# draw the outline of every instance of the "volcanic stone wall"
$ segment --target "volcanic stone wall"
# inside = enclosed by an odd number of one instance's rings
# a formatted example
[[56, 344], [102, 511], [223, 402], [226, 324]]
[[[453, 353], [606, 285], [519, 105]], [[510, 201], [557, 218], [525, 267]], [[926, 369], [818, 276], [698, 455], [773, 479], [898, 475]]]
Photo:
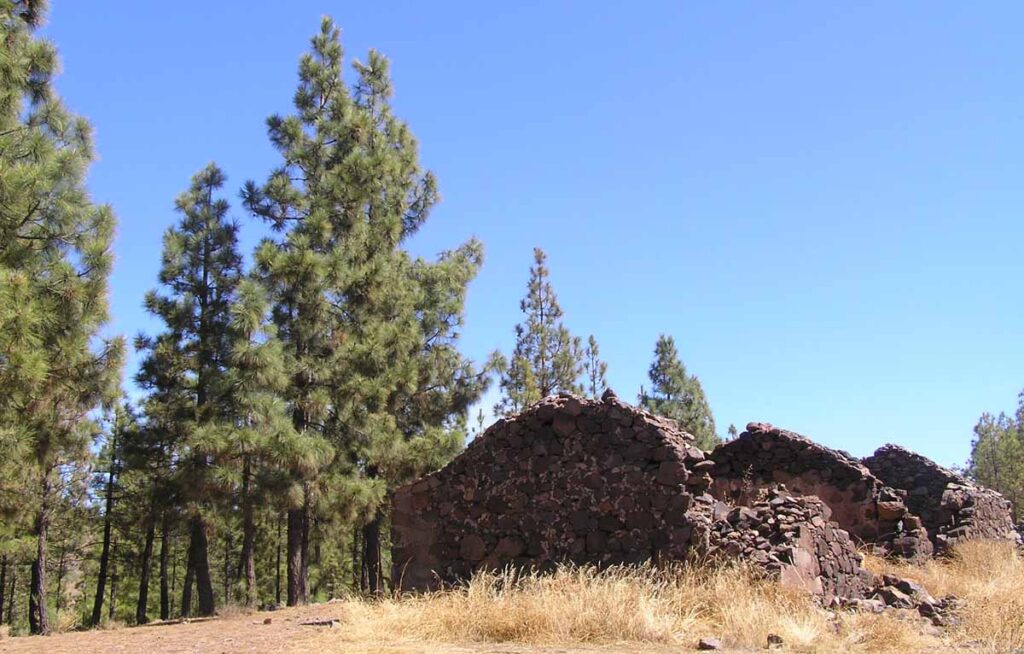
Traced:
[[795, 497], [784, 488], [773, 487], [747, 499], [750, 506], [739, 507], [714, 499], [708, 492], [713, 464], [675, 424], [625, 404], [609, 393], [599, 402], [563, 395], [547, 398], [513, 418], [498, 421], [445, 468], [397, 490], [392, 503], [394, 581], [405, 590], [431, 589], [468, 578], [477, 569], [507, 566], [544, 570], [558, 563], [608, 564], [675, 561], [706, 557], [750, 560], [770, 575], [823, 597], [862, 597], [869, 574], [860, 567], [860, 558], [848, 534], [829, 520], [829, 507], [816, 498]]
[[1011, 539], [1016, 537], [1010, 503], [997, 492], [980, 486], [920, 455], [892, 444], [879, 448], [874, 455], [863, 460], [864, 465], [881, 480], [905, 492], [908, 508], [919, 516], [933, 538], [936, 550], [944, 551], [957, 542], [971, 538]]
[[713, 557], [734, 558], [750, 561], [786, 585], [811, 592], [827, 603], [834, 597], [852, 599], [864, 597], [872, 582], [872, 574], [861, 566], [863, 558], [847, 533], [831, 521], [829, 507], [816, 497], [795, 497], [781, 484], [761, 491], [759, 498], [749, 506], [735, 507], [713, 499], [709, 505], [700, 497], [692, 512], [701, 516], [695, 530], [709, 529], [711, 536], [707, 553]]
[[513, 418], [501, 419], [468, 445], [466, 451], [443, 469], [396, 491], [393, 500], [393, 576], [403, 589], [427, 589], [468, 578], [475, 569], [508, 566], [545, 568], [561, 562], [606, 565], [685, 556], [691, 547], [693, 519], [687, 514], [695, 495], [703, 495], [711, 481], [707, 471], [713, 465], [674, 422], [655, 417], [620, 401], [610, 392], [599, 402], [563, 395], [549, 397]]
[[715, 465], [711, 493], [715, 497], [735, 505], [752, 505], [763, 490], [781, 482], [794, 494], [818, 497], [831, 510], [831, 519], [857, 540], [877, 545], [887, 553], [893, 553], [912, 558], [931, 554], [932, 546], [920, 519], [909, 513], [901, 492], [887, 486], [859, 462], [845, 453], [822, 446], [798, 434], [763, 423], [749, 423], [744, 433], [734, 440], [718, 446], [709, 456]]

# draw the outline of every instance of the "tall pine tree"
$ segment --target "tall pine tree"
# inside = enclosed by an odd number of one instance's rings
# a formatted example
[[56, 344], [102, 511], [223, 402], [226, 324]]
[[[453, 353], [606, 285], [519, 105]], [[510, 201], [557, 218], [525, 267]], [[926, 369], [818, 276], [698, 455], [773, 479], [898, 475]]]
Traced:
[[52, 78], [59, 64], [52, 45], [33, 36], [43, 17], [44, 2], [10, 0], [0, 3], [0, 40], [4, 43], [0, 64], [0, 347], [4, 365], [0, 366], [0, 476], [7, 512], [28, 520], [35, 545], [29, 601], [29, 622], [32, 633], [48, 633], [51, 627], [47, 602], [48, 532], [55, 507], [73, 475], [90, 457], [90, 446], [98, 430], [89, 417], [99, 404], [115, 398], [123, 346], [119, 339], [101, 341], [98, 334], [108, 320], [107, 281], [110, 270], [114, 216], [108, 207], [93, 204], [85, 189], [85, 174], [93, 156], [90, 128], [85, 120], [69, 114], [53, 91]]
[[545, 252], [535, 247], [526, 296], [521, 300], [520, 307], [525, 319], [516, 326], [516, 344], [511, 358], [504, 367], [500, 383], [503, 396], [495, 408], [496, 413], [508, 415], [518, 412], [545, 397], [560, 391], [582, 392], [578, 382], [583, 366], [583, 353], [579, 337], [573, 336], [562, 322], [563, 313], [550, 282]]
[[[333, 328], [343, 301], [345, 263], [340, 242], [352, 226], [347, 222], [356, 202], [346, 178], [360, 162], [359, 152], [350, 152], [357, 131], [352, 129], [353, 103], [343, 79], [342, 50], [337, 29], [325, 18], [319, 34], [312, 39], [312, 51], [302, 56], [299, 67], [299, 87], [293, 99], [297, 113], [289, 116], [272, 115], [267, 122], [269, 137], [284, 161], [262, 186], [248, 181], [242, 194], [245, 205], [253, 214], [267, 221], [284, 238], [264, 240], [256, 252], [257, 273], [269, 291], [273, 318], [286, 351], [288, 382], [284, 397], [290, 405], [294, 430], [310, 443], [325, 435], [330, 404], [331, 375], [337, 364], [337, 351], [347, 336]], [[309, 536], [317, 479], [321, 470], [295, 471], [287, 511], [287, 605], [306, 604], [309, 594]]]
[[423, 451], [450, 452], [462, 432], [448, 433], [480, 388], [479, 376], [454, 350], [465, 288], [479, 265], [479, 244], [471, 243], [434, 264], [411, 259], [401, 245], [421, 227], [438, 197], [434, 176], [420, 168], [416, 142], [407, 126], [393, 115], [390, 105], [392, 89], [387, 60], [376, 52], [354, 65], [357, 78], [351, 90], [343, 78], [343, 53], [337, 27], [327, 18], [300, 63], [294, 115], [268, 119], [270, 138], [285, 162], [263, 185], [248, 183], [243, 194], [247, 207], [285, 235], [263, 243], [257, 254], [258, 272], [272, 295], [274, 320], [287, 353], [289, 382], [285, 395], [292, 408], [293, 424], [298, 434], [323, 435], [337, 453], [329, 468], [295, 476], [297, 495], [288, 513], [288, 604], [305, 603], [310, 590], [308, 577], [311, 520], [359, 517], [366, 523], [363, 553], [364, 579], [372, 591], [379, 582], [380, 507], [390, 481], [425, 465]]
[[706, 450], [712, 449], [720, 440], [716, 433], [714, 419], [698, 377], [688, 374], [679, 357], [673, 337], [660, 334], [655, 347], [655, 358], [649, 369], [650, 393], [642, 390], [639, 397], [639, 404], [653, 413], [676, 420], [686, 431], [695, 436], [697, 445]]
[[213, 509], [211, 500], [215, 490], [210, 474], [212, 459], [205, 440], [205, 430], [224, 418], [228, 391], [227, 374], [231, 345], [230, 312], [241, 277], [241, 260], [237, 246], [237, 226], [227, 219], [228, 202], [214, 196], [224, 183], [224, 175], [216, 166], [210, 165], [194, 177], [189, 190], [177, 199], [176, 208], [182, 216], [178, 225], [166, 232], [159, 280], [163, 290], [147, 294], [146, 308], [165, 323], [167, 332], [142, 344], [149, 347], [151, 357], [170, 357], [159, 363], [179, 373], [173, 379], [182, 386], [174, 397], [174, 407], [182, 409], [177, 471], [182, 500], [187, 504], [189, 528], [188, 572], [183, 590], [182, 613], [190, 615], [193, 580], [197, 591], [199, 616], [214, 613], [214, 597], [210, 572], [207, 513]]

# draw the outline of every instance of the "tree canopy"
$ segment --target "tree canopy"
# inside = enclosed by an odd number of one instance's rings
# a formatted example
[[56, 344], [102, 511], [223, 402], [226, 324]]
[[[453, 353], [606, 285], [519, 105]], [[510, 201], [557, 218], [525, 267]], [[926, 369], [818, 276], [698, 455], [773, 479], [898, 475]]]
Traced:
[[680, 359], [673, 336], [661, 334], [656, 342], [654, 358], [648, 372], [651, 387], [649, 391], [642, 389], [639, 398], [639, 404], [653, 413], [676, 420], [688, 432], [695, 436], [698, 446], [706, 450], [712, 449], [721, 440], [716, 433], [714, 418], [699, 380], [695, 375], [690, 375]]

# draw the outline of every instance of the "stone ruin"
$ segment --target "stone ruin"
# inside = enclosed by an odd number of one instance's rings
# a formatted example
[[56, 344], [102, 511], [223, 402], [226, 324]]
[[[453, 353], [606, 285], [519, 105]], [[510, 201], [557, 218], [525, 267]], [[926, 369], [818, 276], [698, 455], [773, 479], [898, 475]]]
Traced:
[[825, 447], [798, 434], [763, 423], [751, 423], [739, 437], [718, 447], [709, 455], [715, 464], [711, 493], [718, 499], [738, 505], [748, 505], [755, 494], [768, 487], [781, 483], [794, 493], [817, 497], [831, 509], [831, 519], [861, 544], [874, 545], [879, 552], [913, 558], [931, 555], [933, 547], [921, 518], [911, 513], [904, 501], [905, 492], [886, 485], [856, 459], [844, 452]]
[[863, 598], [872, 584], [872, 574], [861, 567], [862, 558], [847, 533], [829, 520], [831, 510], [817, 497], [794, 497], [781, 485], [766, 488], [750, 506], [733, 506], [706, 496], [698, 498], [694, 518], [705, 520], [709, 541], [703, 549], [714, 558], [739, 559], [752, 562], [788, 586], [800, 588], [820, 597], [827, 602], [838, 597]]
[[[1006, 503], [996, 493], [956, 480], [943, 482], [940, 502], [926, 506], [917, 487], [937, 488], [938, 477], [922, 470], [907, 478], [911, 465], [883, 448], [864, 465], [845, 453], [823, 447], [799, 435], [759, 423], [751, 423], [743, 435], [707, 454], [675, 423], [628, 405], [608, 391], [599, 402], [562, 394], [546, 398], [518, 415], [497, 421], [446, 467], [396, 490], [392, 499], [393, 581], [401, 590], [432, 590], [467, 580], [476, 570], [506, 568], [548, 570], [560, 564], [603, 565], [732, 559], [749, 561], [784, 584], [803, 588], [832, 605], [894, 606], [909, 602], [931, 620], [942, 620], [943, 602], [899, 590], [907, 585], [898, 579], [879, 579], [863, 568], [858, 546], [868, 545], [890, 554], [921, 557], [933, 551], [927, 530], [950, 539], [997, 536], [1010, 521]], [[909, 490], [893, 486], [909, 478], [917, 479]]]
[[432, 589], [465, 580], [477, 569], [511, 566], [544, 570], [561, 563], [608, 565], [629, 563], [678, 561], [702, 557], [741, 557], [755, 561], [782, 580], [829, 598], [838, 592], [859, 597], [869, 576], [860, 566], [861, 559], [847, 533], [828, 522], [829, 509], [815, 498], [799, 498], [777, 488], [740, 510], [709, 495], [714, 464], [673, 421], [659, 418], [607, 395], [599, 402], [566, 395], [549, 397], [513, 418], [498, 420], [448, 466], [396, 491], [392, 503], [393, 575], [397, 588]]
[[674, 422], [652, 416], [611, 398], [601, 402], [554, 395], [512, 418], [499, 420], [476, 439], [448, 466], [396, 491], [392, 506], [394, 578], [401, 588], [423, 589], [467, 578], [476, 568], [512, 565], [546, 568], [562, 562], [605, 565], [686, 556], [694, 537], [694, 522], [688, 514], [695, 496], [703, 494], [711, 483], [706, 456]]
[[937, 552], [945, 552], [959, 541], [977, 538], [1016, 540], [1018, 536], [1012, 521], [1010, 503], [997, 492], [980, 486], [920, 455], [898, 446], [889, 444], [877, 449], [874, 455], [863, 460], [864, 465], [880, 479], [905, 493], [907, 507], [918, 515], [930, 534]]

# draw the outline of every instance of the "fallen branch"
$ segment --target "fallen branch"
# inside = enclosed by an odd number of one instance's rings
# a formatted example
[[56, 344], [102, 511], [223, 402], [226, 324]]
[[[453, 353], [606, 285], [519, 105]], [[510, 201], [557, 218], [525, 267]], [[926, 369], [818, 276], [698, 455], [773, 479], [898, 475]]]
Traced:
[[331, 619], [311, 620], [297, 623], [301, 626], [324, 626], [332, 628], [340, 624], [340, 619], [336, 618], [329, 618]]

